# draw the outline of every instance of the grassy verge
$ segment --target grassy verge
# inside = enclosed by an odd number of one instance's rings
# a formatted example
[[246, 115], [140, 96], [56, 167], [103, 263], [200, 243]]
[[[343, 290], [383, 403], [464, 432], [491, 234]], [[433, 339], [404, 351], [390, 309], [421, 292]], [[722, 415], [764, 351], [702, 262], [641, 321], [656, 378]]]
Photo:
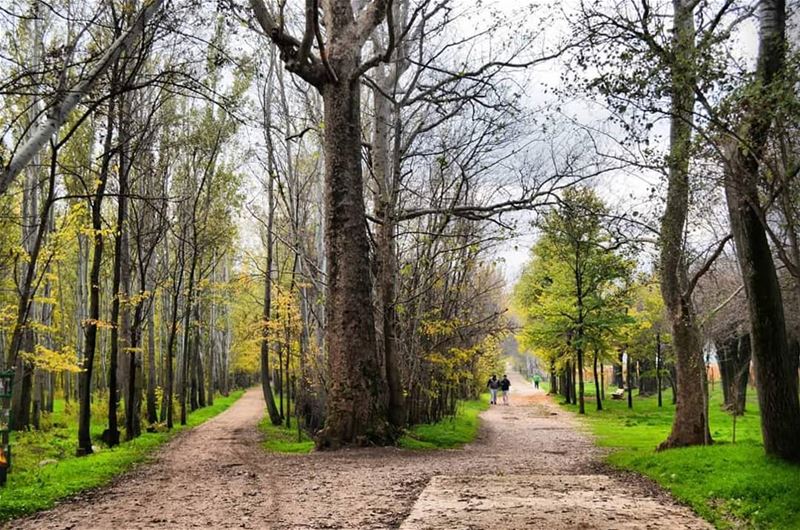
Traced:
[[[69, 410], [63, 403], [57, 403], [53, 414], [46, 420], [50, 423], [48, 431], [14, 433], [12, 441], [13, 466], [5, 488], [0, 489], [0, 520], [6, 520], [51, 507], [59, 500], [87, 489], [104, 485], [136, 464], [145, 461], [152, 452], [182, 430], [198, 425], [225, 410], [242, 395], [243, 391], [235, 391], [228, 396], [215, 399], [214, 405], [189, 413], [186, 427], [179, 426], [170, 432], [143, 433], [140, 437], [113, 448], [96, 447], [95, 454], [80, 458], [73, 456], [77, 447], [77, 425]], [[102, 432], [102, 423], [92, 424], [93, 439]]]
[[459, 447], [474, 440], [479, 428], [479, 414], [488, 408], [488, 394], [484, 394], [480, 399], [462, 402], [454, 418], [450, 418], [434, 424], [421, 424], [411, 427], [398, 442], [398, 446], [409, 449], [439, 449]]
[[310, 453], [314, 448], [314, 441], [303, 431], [298, 432], [297, 428], [288, 428], [284, 425], [276, 426], [271, 423], [268, 415], [265, 415], [259, 425], [259, 429], [265, 436], [263, 443], [263, 447], [270, 452], [299, 454], [297, 453]]
[[[722, 396], [718, 387], [711, 394], [709, 412], [711, 435], [715, 442], [713, 446], [676, 449], [657, 453], [654, 449], [670, 432], [674, 411], [670, 393], [665, 394], [664, 407], [658, 408], [656, 397], [642, 398], [634, 396], [634, 409], [628, 409], [626, 401], [604, 401], [605, 411], [596, 412], [593, 395], [586, 400], [587, 414], [585, 420], [601, 446], [614, 448], [607, 461], [618, 468], [635, 471], [652, 479], [668, 490], [679, 500], [688, 504], [699, 514], [720, 528], [800, 528], [800, 466], [795, 466], [765, 457], [763, 450], [757, 401], [751, 389], [745, 415], [736, 419], [736, 443], [733, 443], [733, 417], [721, 408]], [[578, 407], [562, 405], [575, 412]]]

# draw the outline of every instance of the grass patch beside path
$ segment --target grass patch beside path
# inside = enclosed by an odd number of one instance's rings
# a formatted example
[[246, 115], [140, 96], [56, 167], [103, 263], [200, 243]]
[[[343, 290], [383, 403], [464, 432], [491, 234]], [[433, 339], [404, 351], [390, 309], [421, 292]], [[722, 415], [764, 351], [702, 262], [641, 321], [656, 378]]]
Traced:
[[489, 408], [489, 401], [488, 394], [484, 394], [480, 399], [461, 402], [454, 418], [449, 418], [433, 424], [419, 424], [412, 427], [398, 441], [399, 446], [408, 449], [435, 449], [456, 448], [473, 441], [477, 434], [479, 427], [479, 413]]
[[[664, 407], [658, 408], [656, 398], [634, 397], [634, 409], [629, 411], [626, 401], [604, 401], [605, 411], [595, 411], [594, 396], [587, 396], [585, 421], [596, 436], [598, 445], [615, 449], [608, 457], [608, 462], [619, 468], [637, 472], [654, 480], [719, 528], [800, 528], [800, 468], [765, 456], [761, 439], [758, 405], [754, 391], [750, 388], [746, 414], [737, 419], [736, 444], [732, 443], [732, 417], [721, 408], [722, 396], [719, 387], [711, 394], [709, 411], [711, 435], [715, 442], [712, 446], [675, 449], [656, 453], [655, 448], [670, 432], [674, 411], [669, 391], [664, 395]], [[577, 406], [561, 405], [576, 413]]]
[[309, 453], [313, 450], [315, 445], [313, 440], [309, 437], [305, 431], [300, 431], [299, 436], [296, 426], [292, 428], [288, 428], [284, 425], [275, 426], [271, 422], [268, 414], [265, 414], [259, 425], [259, 430], [266, 436], [262, 446], [269, 452], [298, 454]]
[[[117, 476], [129, 470], [136, 464], [147, 460], [155, 450], [181, 431], [198, 425], [225, 410], [242, 395], [244, 391], [234, 391], [229, 396], [216, 398], [213, 405], [189, 413], [186, 427], [178, 426], [170, 432], [143, 433], [140, 437], [112, 448], [96, 447], [96, 452], [86, 457], [73, 456], [77, 447], [77, 425], [62, 411], [53, 412], [53, 430], [46, 432], [14, 433], [12, 441], [12, 469], [5, 487], [0, 489], [0, 520], [10, 519], [52, 507], [57, 501], [85, 490], [105, 485]], [[40, 462], [53, 459], [58, 461], [40, 466]], [[93, 425], [93, 436], [98, 435], [97, 428]]]

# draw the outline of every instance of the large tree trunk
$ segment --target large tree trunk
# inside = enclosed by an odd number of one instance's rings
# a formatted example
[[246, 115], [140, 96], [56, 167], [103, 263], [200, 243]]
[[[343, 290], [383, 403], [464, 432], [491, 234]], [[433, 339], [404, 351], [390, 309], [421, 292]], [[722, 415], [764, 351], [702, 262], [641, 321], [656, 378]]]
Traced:
[[317, 440], [317, 446], [333, 448], [352, 443], [387, 443], [393, 439], [387, 420], [388, 399], [377, 351], [370, 277], [369, 250], [361, 164], [360, 79], [364, 66], [360, 61], [360, 51], [369, 36], [385, 16], [389, 2], [377, 0], [356, 11], [350, 0], [328, 0], [323, 11], [326, 36], [324, 55], [311, 61], [311, 50], [318, 13], [313, 7], [307, 10], [303, 42], [284, 34], [283, 20], [277, 23], [262, 0], [250, 0], [256, 20], [279, 48], [287, 68], [317, 88], [322, 95], [324, 107], [325, 199], [325, 247], [327, 278], [325, 333], [328, 353], [329, 383], [327, 390], [327, 411], [325, 425]]
[[[800, 461], [800, 402], [798, 398], [798, 383], [797, 360], [790, 352], [786, 333], [781, 291], [768, 242], [761, 222], [752, 207], [753, 201], [758, 201], [758, 192], [754, 181], [758, 167], [749, 169], [741, 168], [743, 178], [738, 182], [729, 182], [726, 186], [732, 227], [750, 314], [752, 355], [755, 369], [761, 415], [761, 425], [765, 449], [768, 454], [794, 461]], [[752, 186], [744, 195], [738, 188], [743, 184], [742, 180], [753, 180]]]
[[[78, 246], [78, 257], [76, 267], [76, 273], [77, 281], [75, 297], [75, 305], [77, 314], [75, 316], [75, 330], [77, 357], [78, 364], [82, 366], [83, 360], [84, 344], [85, 336], [83, 325], [88, 313], [87, 306], [87, 301], [88, 287], [87, 283], [89, 255], [89, 240], [85, 234], [78, 234], [77, 240]], [[73, 395], [76, 401], [79, 399], [80, 378], [80, 374], [67, 374], [67, 376], [72, 382], [74, 379]]]
[[798, 360], [790, 351], [786, 330], [781, 291], [762, 216], [758, 184], [761, 157], [765, 150], [772, 123], [781, 103], [775, 91], [781, 86], [780, 76], [785, 66], [785, 46], [786, 7], [784, 0], [766, 0], [760, 3], [761, 26], [759, 37], [759, 51], [755, 81], [758, 92], [754, 96], [759, 103], [745, 113], [740, 135], [732, 140], [725, 169], [725, 187], [730, 220], [750, 316], [752, 355], [755, 369], [761, 415], [761, 427], [766, 453], [792, 461], [800, 461], [800, 401], [798, 397]]
[[[212, 300], [209, 305], [208, 345], [207, 352], [209, 372], [207, 391], [207, 405], [213, 406], [216, 388], [216, 371], [217, 373], [216, 361], [216, 303]], [[217, 265], [215, 264], [212, 269], [212, 283], [217, 281], [216, 273]]]
[[676, 59], [671, 66], [671, 102], [669, 167], [667, 200], [661, 224], [661, 252], [660, 256], [661, 290], [672, 329], [677, 371], [677, 404], [671, 434], [658, 448], [662, 449], [710, 443], [707, 414], [706, 373], [703, 359], [702, 344], [688, 287], [684, 232], [688, 211], [689, 188], [689, 168], [693, 123], [695, 65], [693, 64], [695, 53], [694, 0], [673, 0], [674, 14], [674, 28], [673, 41]]
[[688, 318], [695, 319], [693, 315], [684, 320], [679, 316], [677, 322], [672, 320], [673, 338], [673, 346], [676, 352], [681, 351], [688, 354], [676, 361], [674, 385], [676, 411], [670, 436], [660, 447], [661, 449], [691, 445], [700, 445], [712, 442], [708, 430], [707, 405], [707, 389], [705, 365], [703, 361], [701, 337], [696, 327], [688, 323]]
[[358, 63], [358, 52], [352, 51], [350, 56], [336, 61], [334, 67], [342, 82], [325, 84], [322, 89], [325, 112], [324, 147], [326, 155], [326, 253], [328, 264], [328, 286], [326, 310], [328, 358], [330, 379], [325, 427], [318, 442], [320, 447], [334, 448], [347, 443], [387, 442], [390, 434], [387, 428], [387, 393], [377, 357], [370, 279], [369, 246], [367, 237], [360, 150], [360, 83], [358, 79], [347, 81]]
[[[78, 456], [92, 453], [92, 447], [90, 435], [90, 417], [92, 376], [97, 337], [97, 322], [99, 318], [99, 279], [103, 246], [102, 235], [98, 226], [95, 230], [94, 241], [94, 249], [90, 277], [90, 288], [89, 321], [85, 326], [85, 346], [83, 370], [80, 381], [80, 401], [78, 439]], [[97, 213], [92, 216], [99, 218], [99, 207]]]
[[[136, 352], [140, 349], [140, 344], [142, 343], [141, 332], [144, 318], [143, 313], [143, 304], [140, 300], [136, 305], [134, 312], [134, 321], [130, 331], [130, 351], [128, 355], [128, 383], [125, 402], [126, 409], [126, 440], [131, 440], [140, 435], [141, 431], [140, 405], [141, 399], [141, 388], [142, 384], [140, 375], [141, 369], [141, 362], [138, 361]], [[142, 289], [144, 289], [144, 282], [142, 282]]]

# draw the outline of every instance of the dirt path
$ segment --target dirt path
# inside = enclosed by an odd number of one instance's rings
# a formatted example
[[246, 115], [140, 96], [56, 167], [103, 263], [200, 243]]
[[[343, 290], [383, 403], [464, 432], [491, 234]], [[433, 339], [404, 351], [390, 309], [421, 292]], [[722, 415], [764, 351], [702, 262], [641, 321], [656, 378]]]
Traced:
[[358, 449], [296, 456], [266, 454], [259, 448], [256, 426], [264, 411], [259, 389], [250, 391], [224, 414], [177, 438], [160, 452], [156, 461], [118, 479], [113, 485], [78, 497], [44, 513], [10, 523], [9, 528], [21, 529], [233, 528], [472, 529], [495, 528], [706, 528], [710, 527], [643, 480], [608, 475], [598, 461], [600, 455], [587, 437], [576, 429], [575, 421], [517, 375], [513, 373], [511, 406], [496, 405], [482, 415], [483, 425], [478, 441], [459, 451], [414, 452], [391, 448]]

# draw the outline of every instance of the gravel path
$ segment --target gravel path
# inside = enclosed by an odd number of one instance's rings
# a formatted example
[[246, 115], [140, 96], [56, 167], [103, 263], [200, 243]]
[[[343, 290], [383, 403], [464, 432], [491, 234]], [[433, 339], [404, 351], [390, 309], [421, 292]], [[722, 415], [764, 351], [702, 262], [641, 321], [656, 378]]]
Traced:
[[228, 410], [212, 420], [177, 437], [158, 453], [156, 460], [118, 479], [112, 485], [74, 498], [48, 511], [9, 523], [8, 529], [246, 528], [459, 529], [508, 528], [711, 528], [704, 522], [644, 480], [609, 473], [599, 462], [601, 454], [577, 427], [574, 419], [513, 373], [511, 406], [496, 405], [483, 414], [480, 438], [463, 449], [431, 452], [409, 451], [393, 448], [356, 449], [296, 456], [264, 454], [256, 426], [265, 411], [259, 389], [250, 390]]

